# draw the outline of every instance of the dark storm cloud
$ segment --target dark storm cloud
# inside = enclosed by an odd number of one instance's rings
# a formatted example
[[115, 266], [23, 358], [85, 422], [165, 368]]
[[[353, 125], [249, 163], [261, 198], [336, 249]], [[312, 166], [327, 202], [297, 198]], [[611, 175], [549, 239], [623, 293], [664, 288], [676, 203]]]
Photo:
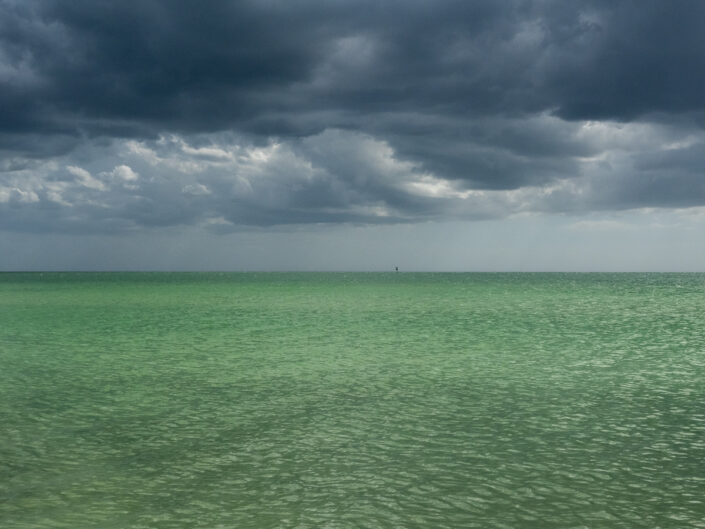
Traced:
[[412, 111], [443, 115], [518, 114], [552, 109], [563, 117], [584, 119], [633, 118], [647, 113], [704, 110], [701, 92], [705, 79], [705, 43], [701, 30], [705, 21], [705, 5], [698, 1], [582, 2], [579, 9], [565, 2], [423, 1], [375, 2], [367, 1], [309, 2], [137, 1], [2, 2], [1, 26], [3, 61], [9, 73], [3, 91], [3, 128], [69, 127], [86, 128], [132, 125], [137, 133], [145, 127], [197, 130], [268, 125], [272, 134], [287, 133], [299, 117], [326, 110], [331, 112], [318, 127], [339, 126], [347, 114]]
[[[486, 218], [523, 210], [568, 210], [704, 204], [698, 155], [691, 147], [658, 152], [660, 143], [701, 135], [705, 104], [705, 4], [698, 1], [586, 1], [578, 4], [547, 0], [439, 0], [238, 1], [136, 0], [114, 1], [0, 0], [0, 204], [3, 226], [52, 225], [51, 218], [108, 227], [177, 225], [201, 222], [262, 225], [321, 222], [399, 222], [444, 217]], [[268, 146], [273, 139], [283, 146], [277, 155], [260, 163], [218, 162], [225, 146], [209, 135], [230, 131], [245, 148]], [[583, 121], [655, 125], [647, 142], [638, 130], [611, 140], [614, 131], [583, 130]], [[109, 175], [126, 160], [141, 176], [130, 181]], [[507, 191], [529, 189], [526, 196], [467, 195], [466, 191]], [[139, 156], [122, 152], [130, 138], [150, 148]], [[183, 143], [156, 141], [175, 133]]]
[[[607, 190], [613, 190], [608, 196], [619, 200], [620, 204], [629, 203], [633, 206], [687, 207], [705, 204], [705, 142], [698, 142], [691, 145], [658, 152], [644, 153], [634, 160], [633, 170], [620, 179], [605, 183], [601, 188], [601, 195]], [[609, 204], [607, 198], [604, 203]]]
[[695, 0], [680, 0], [673, 2], [647, 1], [601, 2], [586, 12], [587, 17], [583, 23], [577, 23], [575, 13], [564, 14], [568, 6], [566, 2], [552, 24], [557, 30], [552, 33], [558, 36], [562, 31], [567, 33], [564, 42], [554, 41], [552, 59], [545, 82], [551, 96], [558, 102], [557, 111], [559, 115], [568, 119], [634, 119], [649, 113], [669, 113], [702, 112], [705, 108], [702, 90], [705, 85], [705, 41], [702, 30], [705, 19], [705, 3]]

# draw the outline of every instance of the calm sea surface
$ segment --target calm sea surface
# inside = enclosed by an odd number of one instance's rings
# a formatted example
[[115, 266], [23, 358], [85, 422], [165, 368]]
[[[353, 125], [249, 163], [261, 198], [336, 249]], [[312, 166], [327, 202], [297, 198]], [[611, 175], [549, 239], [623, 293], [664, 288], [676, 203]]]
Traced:
[[0, 273], [0, 526], [4, 529], [81, 528], [670, 528], [705, 527], [705, 274], [364, 274]]

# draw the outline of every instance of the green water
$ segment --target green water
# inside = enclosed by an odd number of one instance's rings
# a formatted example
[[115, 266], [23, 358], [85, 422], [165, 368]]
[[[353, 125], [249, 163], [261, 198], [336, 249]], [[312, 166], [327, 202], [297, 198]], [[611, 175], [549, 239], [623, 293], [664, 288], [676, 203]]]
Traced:
[[49, 274], [0, 274], [0, 528], [45, 528], [612, 528], [705, 527], [705, 274]]

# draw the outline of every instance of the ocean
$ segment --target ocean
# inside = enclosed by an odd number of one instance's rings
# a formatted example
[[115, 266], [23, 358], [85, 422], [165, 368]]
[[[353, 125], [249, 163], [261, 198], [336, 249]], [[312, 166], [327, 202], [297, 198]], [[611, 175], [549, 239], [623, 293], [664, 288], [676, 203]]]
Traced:
[[0, 527], [5, 529], [108, 528], [664, 528], [705, 527], [705, 274], [279, 273], [0, 273]]

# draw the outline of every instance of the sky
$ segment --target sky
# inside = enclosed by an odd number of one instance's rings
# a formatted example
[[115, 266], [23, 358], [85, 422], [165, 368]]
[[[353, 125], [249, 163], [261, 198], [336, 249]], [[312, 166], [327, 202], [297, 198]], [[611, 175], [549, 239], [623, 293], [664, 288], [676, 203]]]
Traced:
[[698, 0], [505, 0], [121, 0], [0, 0], [0, 270], [370, 270], [509, 271], [705, 271], [705, 2]]

